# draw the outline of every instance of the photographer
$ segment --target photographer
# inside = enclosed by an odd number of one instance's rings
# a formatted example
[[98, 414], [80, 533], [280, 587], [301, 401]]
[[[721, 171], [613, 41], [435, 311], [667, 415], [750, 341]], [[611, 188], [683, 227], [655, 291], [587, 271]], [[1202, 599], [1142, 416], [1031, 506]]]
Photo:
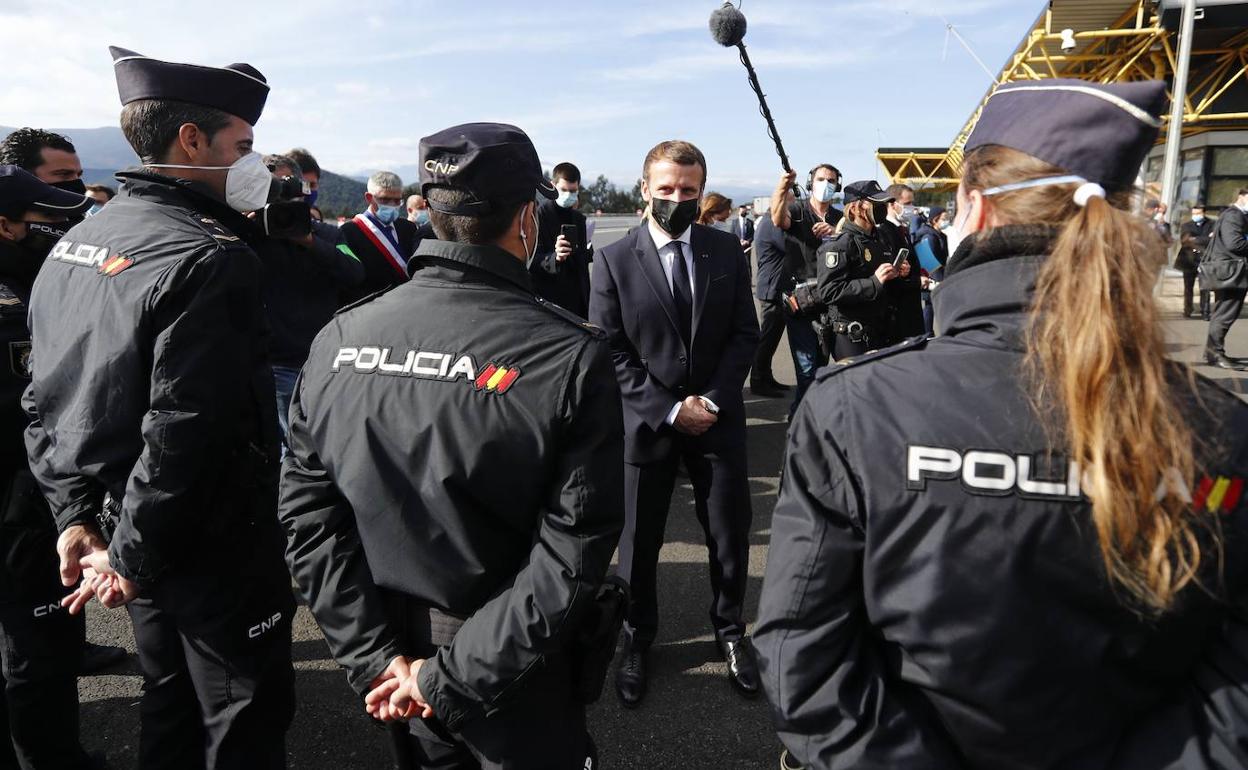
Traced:
[[283, 202], [268, 206], [270, 216], [266, 218], [258, 211], [255, 220], [270, 233], [256, 241], [255, 248], [263, 267], [263, 294], [271, 329], [270, 346], [279, 420], [284, 438], [287, 430], [287, 413], [296, 378], [306, 359], [312, 340], [339, 307], [340, 291], [358, 286], [364, 278], [364, 268], [346, 244], [337, 226], [311, 221], [307, 208], [305, 180], [301, 166], [288, 156], [269, 155], [264, 158], [265, 164], [283, 185]]
[[583, 318], [587, 317], [590, 286], [589, 265], [592, 260], [592, 250], [588, 248], [586, 217], [578, 211], [581, 174], [575, 165], [565, 162], [557, 165], [552, 172], [552, 183], [558, 196], [555, 200], [542, 200], [538, 202], [538, 216], [539, 236], [536, 253], [529, 266], [534, 291], [537, 295], [557, 304]]

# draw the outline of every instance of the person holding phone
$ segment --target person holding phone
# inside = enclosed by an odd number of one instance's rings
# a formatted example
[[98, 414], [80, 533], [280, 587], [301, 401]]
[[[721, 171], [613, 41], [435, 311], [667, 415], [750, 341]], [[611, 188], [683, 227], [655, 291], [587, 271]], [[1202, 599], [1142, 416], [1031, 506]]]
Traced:
[[845, 217], [843, 229], [817, 251], [817, 292], [828, 308], [822, 320], [821, 338], [828, 354], [837, 361], [886, 346], [889, 339], [889, 296], [885, 290], [886, 283], [909, 276], [911, 268], [907, 252], [894, 254], [880, 237], [873, 210], [877, 205], [891, 202], [893, 198], [874, 181], [861, 181], [845, 187]]
[[586, 216], [578, 211], [581, 174], [578, 168], [571, 163], [564, 162], [555, 166], [551, 175], [557, 197], [553, 200], [541, 199], [538, 204], [539, 237], [536, 253], [528, 266], [534, 290], [537, 295], [570, 311], [583, 318], [587, 318], [590, 287], [589, 265], [592, 260], [592, 250], [588, 244]]

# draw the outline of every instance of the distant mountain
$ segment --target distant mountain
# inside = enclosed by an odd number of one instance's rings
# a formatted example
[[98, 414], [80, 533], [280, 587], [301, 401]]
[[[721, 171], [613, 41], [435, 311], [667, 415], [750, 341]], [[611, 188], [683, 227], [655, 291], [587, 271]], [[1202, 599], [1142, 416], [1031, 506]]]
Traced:
[[328, 171], [323, 169], [320, 184], [320, 190], [317, 202], [317, 206], [328, 220], [337, 216], [351, 217], [365, 208], [364, 195], [367, 186], [364, 182]]

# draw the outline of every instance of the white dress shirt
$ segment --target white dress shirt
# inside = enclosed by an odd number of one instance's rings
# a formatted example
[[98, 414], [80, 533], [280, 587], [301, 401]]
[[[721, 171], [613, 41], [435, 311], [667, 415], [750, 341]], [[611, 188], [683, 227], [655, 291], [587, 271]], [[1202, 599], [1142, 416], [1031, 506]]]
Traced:
[[[676, 249], [672, 242], [681, 242], [680, 250], [684, 258], [690, 279], [690, 295], [696, 302], [693, 255], [690, 238], [692, 227], [687, 228], [680, 236], [674, 238], [658, 227], [652, 219], [647, 218], [647, 224], [650, 235], [658, 253], [666, 276], [669, 290], [673, 290], [673, 268]], [[682, 406], [682, 402], [676, 402], [665, 419], [668, 426], [673, 424]], [[709, 408], [717, 410], [717, 406], [709, 399], [698, 396]]]

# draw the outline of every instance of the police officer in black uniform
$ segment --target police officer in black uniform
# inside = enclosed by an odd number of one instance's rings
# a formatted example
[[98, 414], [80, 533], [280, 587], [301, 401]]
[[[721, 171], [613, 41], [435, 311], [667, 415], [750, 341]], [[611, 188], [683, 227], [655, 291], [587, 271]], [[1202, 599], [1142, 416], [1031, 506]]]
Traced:
[[755, 635], [774, 716], [791, 758], [812, 768], [1090, 768], [1118, 770], [1248, 768], [1248, 407], [1218, 385], [1167, 359], [1161, 315], [1151, 295], [1164, 250], [1130, 208], [1130, 192], [1141, 163], [1154, 144], [1168, 98], [1164, 82], [1097, 85], [1087, 81], [1052, 79], [1004, 84], [991, 95], [966, 146], [953, 248], [936, 305], [939, 338], [921, 338], [823, 371], [792, 422]]
[[910, 265], [904, 261], [899, 269], [893, 266], [893, 252], [879, 236], [872, 209], [875, 205], [889, 202], [893, 199], [874, 181], [855, 182], [845, 188], [845, 221], [840, 232], [819, 248], [816, 257], [818, 275], [817, 292], [827, 306], [827, 312], [823, 319], [823, 339], [826, 350], [833, 359], [840, 360], [882, 347], [887, 343], [890, 302], [884, 286], [890, 281], [908, 275]]
[[[583, 705], [600, 690], [615, 643], [614, 633], [587, 647], [574, 642], [597, 617], [595, 600], [623, 526], [623, 428], [620, 396], [605, 336], [582, 319], [534, 295], [526, 265], [538, 245], [535, 194], [553, 197], [530, 139], [515, 126], [481, 123], [456, 126], [420, 140], [421, 185], [439, 240], [422, 242], [414, 257], [412, 280], [340, 313], [316, 339], [293, 400], [280, 508], [288, 539], [287, 558], [312, 611], [369, 712], [385, 720], [419, 711], [398, 751], [410, 768], [597, 768]], [[624, 604], [617, 601], [611, 627], [617, 632]]]
[[47, 254], [68, 227], [69, 218], [83, 215], [93, 202], [87, 197], [52, 187], [14, 165], [0, 166], [0, 350], [6, 355], [0, 368], [0, 491], [0, 684], [3, 688], [1, 716], [0, 768], [83, 768], [89, 766], [78, 740], [78, 701], [76, 674], [85, 629], [82, 616], [72, 616], [59, 605], [65, 591], [60, 582], [55, 546], [57, 534], [52, 515], [29, 471], [22, 436], [28, 420], [21, 408], [21, 395], [29, 383], [30, 336], [26, 321], [32, 284]]
[[290, 626], [294, 605], [275, 509], [279, 442], [257, 257], [244, 239], [250, 224], [242, 213], [263, 207], [274, 180], [250, 144], [269, 89], [261, 74], [247, 64], [218, 68], [163, 62], [113, 47], [123, 131], [145, 167], [120, 173], [121, 191], [101, 212], [73, 228], [57, 243], [34, 286], [31, 305], [32, 383], [24, 402], [33, 419], [25, 440], [31, 467], [48, 500], [61, 533], [58, 543], [65, 585], [77, 583], [79, 565], [85, 567], [82, 585], [65, 600], [76, 613], [93, 594], [109, 607], [128, 605], [144, 678], [140, 768], [284, 768], [284, 735], [294, 711]]
[[[1196, 288], [1199, 264], [1213, 236], [1215, 223], [1206, 217], [1206, 211], [1203, 204], [1198, 204], [1191, 207], [1191, 219], [1180, 227], [1180, 247], [1175, 259], [1174, 267], [1182, 272], [1184, 281], [1183, 308], [1184, 317], [1192, 317], [1194, 308], [1193, 295]], [[1199, 311], [1202, 319], [1209, 320], [1210, 314], [1210, 292], [1202, 288], [1199, 291]]]

